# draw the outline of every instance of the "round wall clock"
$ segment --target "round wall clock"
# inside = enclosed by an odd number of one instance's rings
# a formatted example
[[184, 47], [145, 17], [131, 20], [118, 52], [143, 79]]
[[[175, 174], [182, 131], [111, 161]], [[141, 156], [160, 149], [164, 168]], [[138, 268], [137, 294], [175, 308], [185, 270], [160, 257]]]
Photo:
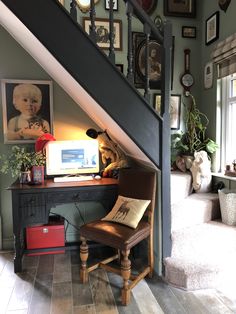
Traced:
[[191, 87], [194, 83], [194, 79], [191, 73], [190, 72], [190, 49], [185, 49], [184, 52], [184, 59], [185, 69], [183, 74], [180, 78], [181, 85], [182, 85], [185, 91], [185, 92], [189, 92]]

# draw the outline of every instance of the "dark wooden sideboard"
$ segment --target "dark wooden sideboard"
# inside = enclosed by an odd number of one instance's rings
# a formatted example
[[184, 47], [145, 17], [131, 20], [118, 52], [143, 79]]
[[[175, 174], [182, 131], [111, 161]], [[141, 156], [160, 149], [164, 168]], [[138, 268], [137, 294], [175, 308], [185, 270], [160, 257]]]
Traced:
[[117, 197], [118, 183], [117, 179], [107, 178], [102, 178], [101, 180], [97, 180], [74, 182], [55, 183], [53, 180], [47, 180], [41, 185], [25, 185], [18, 182], [13, 183], [7, 190], [11, 190], [12, 196], [13, 229], [15, 246], [14, 269], [15, 272], [22, 272], [22, 255], [26, 252], [25, 237], [25, 227], [37, 224], [47, 224], [51, 208], [60, 204], [73, 203], [83, 201], [97, 201], [102, 203], [109, 210], [111, 209]]

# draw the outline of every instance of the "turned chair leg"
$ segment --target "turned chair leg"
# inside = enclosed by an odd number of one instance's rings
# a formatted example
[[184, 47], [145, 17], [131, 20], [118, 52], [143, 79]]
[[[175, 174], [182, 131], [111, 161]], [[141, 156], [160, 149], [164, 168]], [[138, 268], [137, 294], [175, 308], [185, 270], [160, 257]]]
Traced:
[[86, 283], [88, 280], [87, 260], [88, 258], [88, 246], [86, 240], [86, 238], [82, 237], [81, 236], [81, 240], [82, 242], [80, 246], [80, 256], [81, 262], [80, 275], [80, 279], [82, 283]]
[[153, 277], [154, 261], [154, 255], [153, 251], [154, 253], [153, 246], [153, 238], [151, 234], [148, 240], [148, 264], [150, 268], [150, 273], [149, 271], [148, 277], [151, 278]]
[[123, 280], [123, 285], [121, 297], [122, 299], [122, 304], [125, 305], [129, 304], [130, 300], [130, 295], [129, 280], [131, 272], [131, 263], [129, 259], [130, 250], [126, 250], [121, 252], [122, 253], [121, 268], [121, 273]]

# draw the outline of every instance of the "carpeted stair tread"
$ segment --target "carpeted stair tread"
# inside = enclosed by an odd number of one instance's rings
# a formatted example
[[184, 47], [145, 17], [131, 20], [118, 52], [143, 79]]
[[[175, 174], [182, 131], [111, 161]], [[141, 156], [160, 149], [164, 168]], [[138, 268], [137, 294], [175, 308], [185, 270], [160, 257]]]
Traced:
[[172, 232], [172, 256], [165, 259], [165, 276], [167, 281], [174, 285], [182, 288], [191, 290], [216, 287], [221, 283], [223, 279], [227, 280], [231, 278], [236, 278], [236, 227], [228, 226], [219, 221], [213, 221], [192, 227], [186, 228]]
[[173, 231], [171, 236], [172, 240], [172, 257], [180, 258], [184, 257], [192, 260], [204, 261], [206, 260], [214, 262], [214, 259], [217, 258], [217, 264], [220, 260], [225, 259], [224, 254], [229, 254], [236, 255], [236, 227], [226, 225], [219, 221], [210, 221], [210, 222], [197, 225], [197, 226], [185, 228], [177, 231]]
[[165, 276], [165, 280], [169, 283], [177, 287], [187, 290], [205, 289], [212, 288], [216, 288], [226, 284], [228, 282], [235, 282], [236, 276], [236, 271], [232, 264], [230, 266], [220, 267], [217, 265], [202, 264], [191, 261], [187, 261], [186, 259], [179, 259], [170, 257], [165, 259], [165, 267], [166, 271]]
[[201, 224], [216, 219], [220, 218], [220, 211], [218, 195], [214, 193], [193, 193], [186, 198], [174, 204], [172, 204], [171, 211], [172, 222], [171, 227], [172, 231], [184, 228], [190, 226]]
[[191, 173], [190, 171], [186, 172], [176, 171], [172, 171], [171, 174], [171, 204], [175, 204], [182, 200], [186, 198], [191, 194], [193, 189], [192, 186], [192, 178]]

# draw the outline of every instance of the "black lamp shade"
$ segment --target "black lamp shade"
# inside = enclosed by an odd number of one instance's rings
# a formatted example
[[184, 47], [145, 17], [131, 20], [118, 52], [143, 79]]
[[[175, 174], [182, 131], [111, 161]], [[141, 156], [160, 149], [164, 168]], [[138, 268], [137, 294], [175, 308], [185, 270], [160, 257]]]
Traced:
[[94, 129], [91, 128], [86, 131], [86, 135], [94, 139], [96, 139], [98, 137], [99, 133]]
[[97, 139], [98, 136], [102, 134], [106, 134], [107, 137], [110, 141], [111, 139], [106, 130], [104, 131], [97, 131], [94, 129], [91, 128], [86, 131], [86, 135], [90, 137], [90, 138]]

